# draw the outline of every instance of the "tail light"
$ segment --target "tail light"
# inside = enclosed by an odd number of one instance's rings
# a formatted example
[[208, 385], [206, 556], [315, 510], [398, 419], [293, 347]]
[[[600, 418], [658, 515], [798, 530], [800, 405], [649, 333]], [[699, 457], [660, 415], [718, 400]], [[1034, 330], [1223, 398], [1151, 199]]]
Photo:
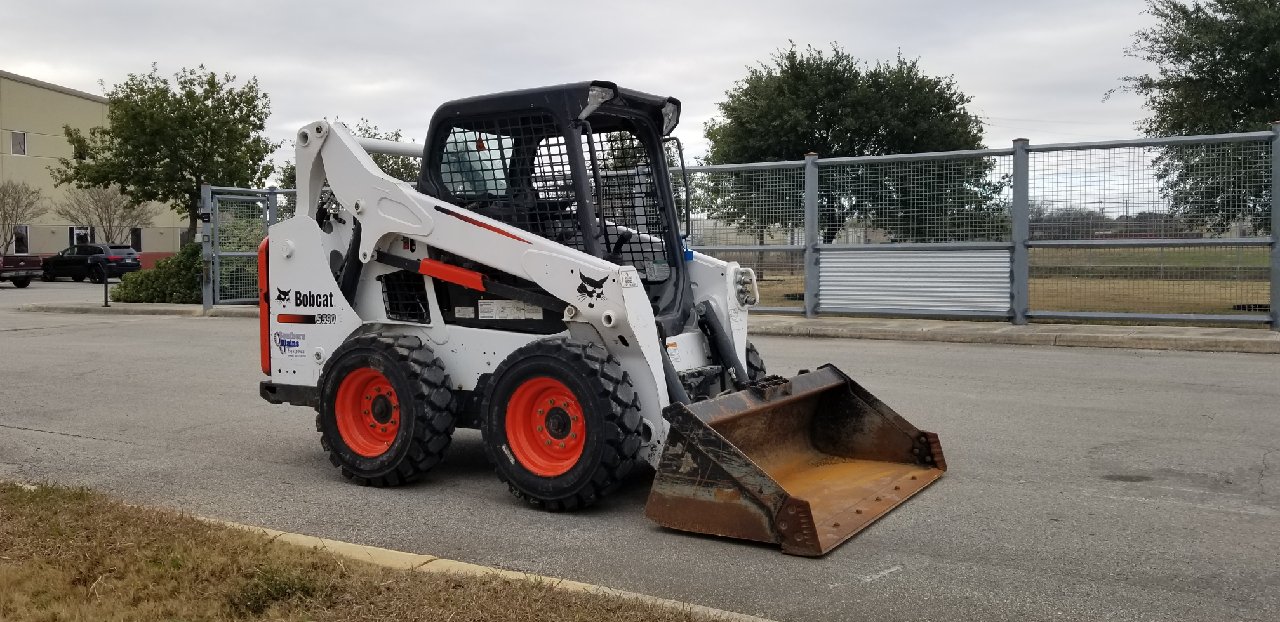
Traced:
[[108, 256], [105, 258], [109, 261], [113, 261], [113, 262], [122, 260], [125, 257], [121, 256]]

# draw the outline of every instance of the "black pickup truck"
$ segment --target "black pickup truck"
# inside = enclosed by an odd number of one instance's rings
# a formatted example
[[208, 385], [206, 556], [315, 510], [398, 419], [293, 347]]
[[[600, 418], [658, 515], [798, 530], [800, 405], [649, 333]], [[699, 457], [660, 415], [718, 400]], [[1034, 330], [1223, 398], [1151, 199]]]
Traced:
[[0, 282], [9, 281], [17, 288], [26, 288], [34, 278], [42, 276], [42, 261], [39, 256], [31, 255], [6, 255], [0, 258]]

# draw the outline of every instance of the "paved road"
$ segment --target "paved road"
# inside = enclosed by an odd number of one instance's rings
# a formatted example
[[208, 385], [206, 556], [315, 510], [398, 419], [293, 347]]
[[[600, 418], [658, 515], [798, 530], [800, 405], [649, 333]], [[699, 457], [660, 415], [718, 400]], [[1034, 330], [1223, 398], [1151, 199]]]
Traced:
[[[767, 338], [757, 340], [773, 371], [788, 373], [821, 361], [834, 361], [919, 426], [940, 432], [952, 471], [940, 482], [831, 554], [818, 560], [786, 557], [772, 548], [663, 531], [641, 515], [647, 484], [641, 477], [603, 506], [580, 514], [548, 515], [519, 505], [491, 475], [475, 432], [460, 431], [447, 460], [426, 482], [397, 490], [374, 490], [346, 484], [321, 453], [309, 410], [264, 404], [256, 396], [255, 322], [241, 319], [33, 314], [0, 309], [0, 478], [88, 485], [134, 502], [166, 505], [207, 516], [558, 576], [780, 619], [923, 620], [1280, 620], [1280, 359], [1276, 356]], [[74, 295], [71, 284], [60, 284], [41, 295]]]

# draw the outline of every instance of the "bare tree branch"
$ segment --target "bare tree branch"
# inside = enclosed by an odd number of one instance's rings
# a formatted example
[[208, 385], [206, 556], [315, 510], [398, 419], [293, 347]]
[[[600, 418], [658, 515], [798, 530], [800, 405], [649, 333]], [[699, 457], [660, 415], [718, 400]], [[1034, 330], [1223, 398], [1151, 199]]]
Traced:
[[65, 198], [54, 208], [54, 214], [70, 223], [90, 226], [110, 244], [129, 244], [131, 229], [151, 226], [157, 211], [155, 207], [148, 204], [136, 205], [116, 188], [111, 187], [69, 188]]
[[7, 181], [0, 183], [0, 256], [8, 253], [15, 238], [16, 226], [29, 223], [47, 212], [42, 195], [39, 189], [24, 182]]

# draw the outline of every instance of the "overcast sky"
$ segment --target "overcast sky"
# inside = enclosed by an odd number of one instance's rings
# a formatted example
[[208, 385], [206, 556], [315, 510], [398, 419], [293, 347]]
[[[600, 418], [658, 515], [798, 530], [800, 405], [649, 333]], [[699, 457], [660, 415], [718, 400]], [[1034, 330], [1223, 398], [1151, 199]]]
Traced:
[[154, 61], [165, 74], [202, 63], [216, 71], [257, 77], [272, 99], [271, 136], [286, 140], [302, 125], [317, 118], [368, 119], [385, 129], [399, 128], [421, 143], [434, 109], [444, 100], [496, 91], [592, 79], [610, 80], [627, 87], [680, 98], [685, 106], [678, 134], [694, 155], [705, 152], [702, 124], [717, 113], [716, 104], [747, 67], [794, 40], [798, 45], [839, 43], [853, 55], [870, 60], [918, 56], [925, 73], [954, 76], [962, 90], [974, 98], [970, 108], [986, 120], [986, 145], [1003, 147], [1020, 135], [1039, 143], [1133, 137], [1143, 112], [1139, 98], [1126, 93], [1102, 101], [1121, 76], [1148, 71], [1146, 64], [1123, 56], [1134, 32], [1149, 25], [1142, 0], [983, 0], [715, 1], [501, 0], [344, 2], [120, 0], [91, 2], [2, 0], [4, 33], [0, 38], [0, 69], [97, 94], [132, 72], [144, 73]]

